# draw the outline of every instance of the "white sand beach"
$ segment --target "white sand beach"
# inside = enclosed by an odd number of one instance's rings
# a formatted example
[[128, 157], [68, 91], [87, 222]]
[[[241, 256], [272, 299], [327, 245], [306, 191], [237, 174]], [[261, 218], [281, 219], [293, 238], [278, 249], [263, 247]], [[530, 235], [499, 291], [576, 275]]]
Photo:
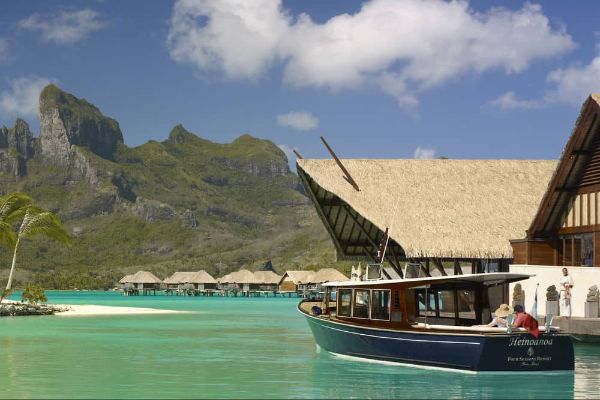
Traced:
[[134, 315], [157, 314], [172, 314], [189, 313], [186, 311], [182, 311], [159, 309], [150, 308], [128, 307], [107, 306], [95, 305], [52, 305], [54, 306], [67, 309], [68, 311], [58, 312], [54, 315], [67, 317], [74, 316], [89, 316], [112, 315]]

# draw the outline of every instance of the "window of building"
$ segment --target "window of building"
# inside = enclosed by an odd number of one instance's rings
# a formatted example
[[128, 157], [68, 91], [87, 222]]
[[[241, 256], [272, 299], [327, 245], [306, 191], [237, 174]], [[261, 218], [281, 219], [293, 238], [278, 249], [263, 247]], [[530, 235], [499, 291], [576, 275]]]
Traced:
[[352, 289], [339, 289], [337, 295], [338, 299], [338, 303], [337, 316], [344, 316], [351, 317], [351, 309]]
[[390, 320], [390, 290], [372, 290], [371, 319], [384, 320]]
[[584, 233], [586, 234], [566, 235], [560, 237], [562, 244], [562, 253], [563, 257], [562, 261], [562, 265], [583, 266], [593, 266], [594, 250], [594, 241], [592, 233]]
[[369, 318], [370, 290], [356, 289], [354, 291], [354, 297], [353, 312], [352, 316], [355, 318]]

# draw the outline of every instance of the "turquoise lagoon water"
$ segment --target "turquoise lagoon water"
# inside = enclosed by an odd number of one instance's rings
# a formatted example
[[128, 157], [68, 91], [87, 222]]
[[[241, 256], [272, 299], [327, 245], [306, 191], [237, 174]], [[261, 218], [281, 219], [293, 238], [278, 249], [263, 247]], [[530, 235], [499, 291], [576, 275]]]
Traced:
[[297, 299], [278, 298], [126, 297], [110, 292], [48, 292], [49, 302], [56, 303], [149, 307], [193, 311], [189, 314], [85, 317], [21, 317], [0, 319], [0, 398], [141, 398], [340, 398], [585, 398], [598, 398], [600, 391], [600, 345], [576, 345], [576, 373], [563, 375], [474, 375], [343, 360], [317, 350], [306, 322], [295, 310]]

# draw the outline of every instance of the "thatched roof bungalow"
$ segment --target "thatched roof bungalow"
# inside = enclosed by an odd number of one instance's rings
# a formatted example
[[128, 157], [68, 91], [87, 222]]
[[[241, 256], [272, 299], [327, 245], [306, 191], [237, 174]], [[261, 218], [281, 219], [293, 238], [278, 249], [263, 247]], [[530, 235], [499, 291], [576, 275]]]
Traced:
[[139, 271], [134, 274], [124, 277], [120, 282], [127, 284], [132, 284], [135, 288], [140, 289], [144, 289], [155, 290], [159, 289], [162, 280], [157, 277], [149, 271]]
[[217, 281], [209, 274], [205, 270], [201, 270], [191, 274], [190, 276], [185, 279], [185, 283], [193, 285], [194, 288], [198, 290], [215, 289], [217, 288]]
[[189, 282], [186, 281], [196, 272], [175, 272], [169, 277], [162, 282], [166, 285], [168, 289], [175, 289], [180, 288], [181, 284], [182, 285]]
[[252, 272], [246, 269], [241, 269], [238, 271], [227, 274], [217, 280], [221, 288], [226, 287], [230, 288], [235, 287], [242, 290], [246, 291], [250, 290], [250, 285], [257, 283], [256, 278]]
[[333, 281], [341, 281], [348, 280], [348, 278], [340, 272], [332, 268], [325, 268], [317, 271], [293, 271], [295, 270], [286, 271], [279, 281], [279, 290], [283, 292], [302, 291], [323, 283]]
[[442, 270], [442, 261], [456, 261], [472, 262], [474, 270], [478, 269], [482, 260], [494, 260], [506, 269], [513, 255], [509, 239], [522, 236], [534, 216], [556, 166], [557, 161], [525, 160], [450, 160], [446, 159], [352, 160], [340, 160], [357, 185], [358, 191], [348, 182], [348, 178], [334, 160], [297, 159], [297, 171], [335, 245], [339, 258], [372, 261], [376, 258], [385, 230], [389, 228], [389, 241], [386, 259], [401, 275], [401, 262], [410, 260], [415, 261], [432, 262]]
[[308, 283], [319, 284], [328, 282], [341, 281], [347, 281], [349, 277], [347, 277], [339, 271], [333, 268], [323, 268], [313, 273], [309, 278]]
[[279, 275], [270, 270], [264, 270], [262, 271], [256, 271], [253, 273], [255, 278], [255, 282], [254, 286], [259, 290], [265, 290], [274, 291], [278, 289], [279, 281], [281, 280], [282, 276]]

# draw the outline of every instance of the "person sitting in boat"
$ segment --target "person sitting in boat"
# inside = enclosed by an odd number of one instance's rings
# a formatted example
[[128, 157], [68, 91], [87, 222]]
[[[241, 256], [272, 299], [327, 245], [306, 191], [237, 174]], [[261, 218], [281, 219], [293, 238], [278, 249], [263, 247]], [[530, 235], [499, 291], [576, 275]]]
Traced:
[[538, 337], [539, 333], [538, 325], [538, 321], [531, 315], [525, 312], [522, 305], [515, 305], [514, 309], [516, 316], [512, 326], [515, 328], [524, 328], [536, 338]]
[[494, 314], [495, 316], [492, 321], [485, 326], [492, 327], [497, 327], [506, 328], [508, 324], [507, 320], [505, 319], [510, 313], [511, 315], [513, 311], [512, 307], [507, 304], [502, 304], [495, 310]]

